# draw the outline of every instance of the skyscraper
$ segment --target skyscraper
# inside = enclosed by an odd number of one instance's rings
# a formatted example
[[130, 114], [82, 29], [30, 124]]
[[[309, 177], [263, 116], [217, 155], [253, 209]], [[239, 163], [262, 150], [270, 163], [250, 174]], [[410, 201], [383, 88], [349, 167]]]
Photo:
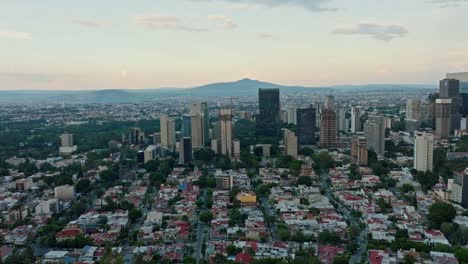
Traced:
[[339, 108], [338, 115], [338, 129], [339, 131], [343, 131], [347, 132], [349, 129], [350, 128], [346, 125], [348, 124], [346, 118], [346, 109], [344, 108]]
[[355, 137], [352, 139], [351, 154], [351, 162], [361, 166], [366, 166], [368, 163], [368, 157], [367, 140], [363, 137]]
[[233, 145], [232, 132], [233, 134], [232, 127], [232, 110], [230, 109], [221, 109], [219, 113], [219, 118], [220, 132], [221, 154], [227, 156], [231, 158], [233, 154]]
[[353, 107], [351, 110], [351, 133], [355, 133], [363, 131], [361, 129], [362, 126], [361, 123], [361, 111], [359, 107]]
[[131, 132], [130, 143], [134, 145], [140, 145], [144, 144], [144, 133], [140, 128], [136, 127], [135, 127], [131, 129]]
[[257, 118], [256, 129], [258, 135], [262, 136], [277, 137], [280, 131], [280, 93], [279, 89], [259, 89], [259, 114]]
[[189, 115], [184, 115], [182, 116], [181, 131], [181, 136], [184, 137], [191, 137], [191, 116]]
[[202, 115], [198, 114], [195, 114], [191, 116], [191, 134], [192, 148], [193, 150], [197, 150], [203, 148], [204, 144], [204, 134], [205, 136], [204, 129], [204, 119]]
[[201, 116], [203, 120], [202, 119], [203, 131], [202, 129], [203, 137], [203, 146], [208, 146], [210, 143], [210, 134], [209, 136], [210, 122], [209, 111], [208, 106], [206, 102], [200, 102], [198, 103], [193, 103], [191, 107], [191, 112], [189, 113], [193, 116], [194, 115], [199, 115]]
[[289, 106], [287, 110], [287, 123], [290, 124], [297, 124], [297, 108], [293, 106]]
[[176, 137], [175, 124], [175, 120], [172, 118], [170, 118], [166, 115], [161, 115], [160, 118], [161, 141], [161, 146], [164, 148], [168, 149], [172, 149], [175, 147]]
[[432, 171], [433, 167], [433, 152], [434, 138], [432, 134], [421, 132], [415, 132], [414, 151], [414, 169], [421, 171]]
[[320, 135], [320, 146], [325, 147], [335, 147], [338, 145], [337, 128], [337, 120], [335, 111], [329, 108], [325, 108], [322, 112], [321, 116]]
[[192, 159], [192, 147], [191, 138], [189, 137], [184, 137], [180, 139], [179, 148], [179, 163], [182, 164], [187, 164], [191, 163]]
[[283, 137], [284, 145], [284, 149], [286, 153], [286, 155], [292, 156], [293, 158], [297, 158], [298, 154], [298, 139], [294, 132], [291, 131], [287, 129], [284, 129], [284, 139]]
[[406, 119], [418, 120], [421, 121], [421, 100], [417, 99], [408, 99], [406, 105]]
[[373, 115], [368, 117], [368, 119], [364, 126], [364, 133], [368, 143], [368, 148], [374, 151], [379, 155], [383, 155], [385, 150], [385, 128], [384, 117], [380, 115]]
[[299, 145], [315, 145], [316, 119], [316, 110], [313, 108], [306, 108], [304, 109], [297, 109], [297, 133]]
[[451, 111], [452, 99], [436, 99], [436, 135], [443, 139], [447, 139], [450, 135], [451, 127]]

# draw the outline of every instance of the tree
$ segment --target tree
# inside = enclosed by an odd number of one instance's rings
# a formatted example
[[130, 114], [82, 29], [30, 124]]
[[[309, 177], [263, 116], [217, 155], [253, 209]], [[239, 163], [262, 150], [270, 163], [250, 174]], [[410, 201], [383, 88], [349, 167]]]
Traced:
[[349, 262], [349, 257], [345, 255], [340, 255], [336, 256], [333, 260], [333, 264], [348, 264]]
[[313, 155], [313, 159], [316, 164], [321, 171], [326, 171], [333, 166], [333, 159], [329, 153], [325, 151], [320, 152], [320, 153]]
[[447, 222], [452, 222], [456, 215], [456, 209], [450, 204], [441, 202], [437, 202], [435, 203], [429, 207], [429, 213], [428, 217], [430, 224], [431, 227], [436, 229], [440, 229], [442, 223]]
[[213, 217], [212, 213], [208, 211], [203, 211], [205, 212], [200, 213], [199, 217], [200, 221], [207, 223], [211, 222], [211, 221]]
[[323, 244], [328, 244], [335, 245], [339, 243], [340, 243], [341, 239], [339, 235], [337, 233], [326, 230], [321, 232], [320, 231], [318, 238], [319, 242]]
[[131, 209], [128, 213], [128, 216], [130, 221], [133, 222], [139, 218], [142, 217], [142, 213], [139, 209], [135, 208]]
[[82, 179], [78, 181], [76, 185], [76, 191], [79, 193], [86, 193], [90, 191], [90, 187], [91, 183], [89, 179]]
[[46, 172], [52, 171], [55, 170], [55, 167], [50, 164], [51, 163], [46, 162], [44, 163], [42, 163], [39, 168], [40, 171], [45, 173]]
[[413, 255], [407, 254], [404, 257], [404, 264], [414, 264], [416, 261], [415, 257]]
[[406, 193], [410, 192], [414, 192], [415, 190], [413, 185], [409, 184], [405, 183], [407, 184], [403, 184], [400, 189], [402, 193], [406, 194]]
[[194, 159], [205, 163], [209, 163], [213, 161], [216, 155], [214, 151], [208, 148], [203, 148], [194, 152]]
[[158, 160], [151, 160], [147, 162], [146, 162], [144, 166], [144, 167], [147, 172], [155, 172], [159, 169], [160, 161]]
[[311, 177], [305, 176], [300, 176], [297, 181], [297, 185], [305, 185], [309, 187], [312, 186], [312, 181]]
[[462, 263], [468, 263], [468, 249], [461, 248], [456, 251], [455, 250], [455, 255], [459, 262]]

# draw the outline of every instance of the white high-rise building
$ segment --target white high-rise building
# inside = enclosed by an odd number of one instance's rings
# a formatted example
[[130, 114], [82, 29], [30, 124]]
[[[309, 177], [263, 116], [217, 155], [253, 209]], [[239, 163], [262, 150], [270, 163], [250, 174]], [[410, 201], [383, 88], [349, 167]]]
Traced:
[[353, 107], [351, 110], [351, 132], [354, 133], [361, 132], [361, 111], [359, 107]]
[[414, 151], [414, 169], [421, 171], [432, 171], [433, 167], [433, 153], [434, 137], [432, 134], [421, 132], [415, 132]]
[[144, 163], [147, 163], [148, 161], [156, 159], [156, 153], [157, 147], [155, 145], [151, 145], [147, 147], [144, 152]]
[[289, 106], [287, 110], [287, 123], [289, 124], [293, 124], [297, 125], [297, 108], [292, 106]]
[[415, 120], [421, 121], [421, 100], [417, 99], [408, 99], [406, 105], [406, 119]]
[[163, 148], [172, 149], [175, 147], [176, 140], [175, 121], [173, 118], [170, 118], [166, 115], [161, 115], [160, 118], [160, 127], [161, 145]]
[[221, 109], [219, 113], [220, 131], [221, 150], [221, 154], [230, 157], [232, 157], [233, 151], [232, 146], [233, 148], [232, 131], [232, 110], [230, 109]]
[[385, 126], [384, 117], [380, 115], [374, 115], [370, 116], [364, 126], [364, 133], [366, 138], [368, 142], [368, 148], [376, 152], [380, 156], [384, 155], [385, 149]]

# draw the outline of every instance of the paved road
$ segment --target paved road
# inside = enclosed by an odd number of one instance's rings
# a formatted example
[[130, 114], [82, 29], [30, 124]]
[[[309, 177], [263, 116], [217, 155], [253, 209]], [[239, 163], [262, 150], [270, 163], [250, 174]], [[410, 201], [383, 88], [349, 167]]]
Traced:
[[[325, 194], [330, 200], [335, 202], [337, 206], [337, 211], [343, 215], [348, 221], [349, 219], [350, 226], [359, 226], [361, 219], [352, 215], [349, 209], [345, 206], [333, 196], [331, 190], [331, 186], [326, 182], [329, 178], [329, 173], [323, 173], [320, 175], [321, 187], [324, 191], [325, 189]], [[356, 242], [359, 246], [358, 250], [355, 253], [351, 258], [349, 262], [351, 264], [355, 264], [360, 262], [362, 258], [367, 252], [367, 235], [368, 237], [367, 227], [362, 230], [359, 236], [357, 237]]]

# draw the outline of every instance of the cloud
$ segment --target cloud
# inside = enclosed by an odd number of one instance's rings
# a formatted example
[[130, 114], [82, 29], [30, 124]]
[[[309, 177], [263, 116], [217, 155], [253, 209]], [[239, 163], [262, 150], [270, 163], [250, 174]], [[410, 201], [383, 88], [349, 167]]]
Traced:
[[229, 18], [225, 16], [221, 15], [209, 15], [208, 18], [213, 21], [220, 24], [221, 27], [227, 29], [233, 29], [239, 26], [235, 23]]
[[274, 37], [272, 34], [266, 33], [260, 33], [256, 35], [258, 36], [257, 37], [261, 39], [270, 39]]
[[427, 0], [428, 3], [436, 4], [437, 5], [441, 8], [445, 8], [449, 7], [458, 6], [463, 3], [468, 3], [468, 0]]
[[405, 28], [399, 25], [383, 25], [367, 23], [360, 23], [353, 27], [349, 27], [337, 28], [332, 34], [353, 35], [367, 35], [377, 40], [390, 41], [398, 37], [403, 37], [409, 32]]
[[224, 29], [229, 30], [235, 28], [239, 26], [229, 18], [225, 16], [221, 15], [209, 15], [209, 16], [192, 19], [182, 19], [176, 16], [171, 15], [155, 14], [148, 15], [143, 15], [137, 16], [135, 20], [137, 24], [148, 28], [154, 30], [167, 30], [174, 31], [197, 32], [203, 32], [218, 29]]
[[19, 39], [26, 40], [31, 39], [31, 35], [29, 33], [16, 31], [8, 30], [0, 30], [0, 38]]
[[[330, 0], [218, 0], [223, 1], [231, 3], [240, 4], [244, 4], [261, 5], [270, 7], [285, 6], [293, 6], [307, 9], [307, 10], [315, 12], [334, 11], [339, 10], [336, 8], [332, 8], [325, 6], [332, 1]], [[214, 1], [216, 0], [190, 0], [196, 2], [201, 2]]]
[[183, 31], [187, 31], [191, 32], [198, 31], [205, 31], [208, 29], [188, 25], [184, 24], [178, 17], [174, 16], [158, 14], [153, 14], [149, 15], [141, 15], [136, 17], [136, 23], [138, 24], [154, 30], [162, 30]]
[[95, 21], [86, 19], [72, 19], [71, 21], [71, 25], [72, 24], [78, 25], [91, 28], [99, 28], [103, 25]]

